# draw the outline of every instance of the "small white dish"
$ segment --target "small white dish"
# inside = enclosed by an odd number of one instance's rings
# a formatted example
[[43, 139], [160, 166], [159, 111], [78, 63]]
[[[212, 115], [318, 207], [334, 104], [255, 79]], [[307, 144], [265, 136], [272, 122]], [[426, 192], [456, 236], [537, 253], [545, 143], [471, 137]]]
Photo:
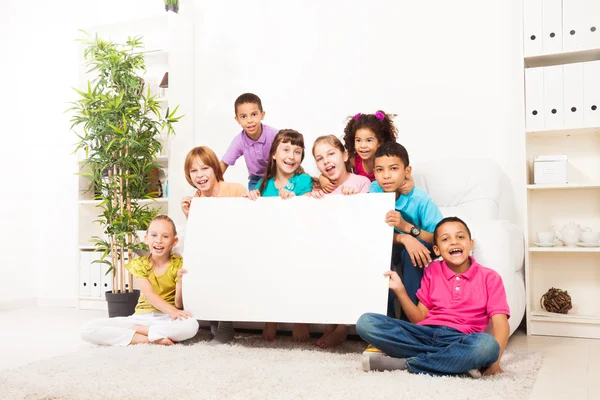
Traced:
[[575, 244], [578, 246], [581, 247], [600, 247], [600, 243], [590, 243], [580, 242]]
[[553, 247], [562, 243], [558, 241], [556, 241], [554, 242], [546, 243], [534, 242], [535, 245], [539, 247]]

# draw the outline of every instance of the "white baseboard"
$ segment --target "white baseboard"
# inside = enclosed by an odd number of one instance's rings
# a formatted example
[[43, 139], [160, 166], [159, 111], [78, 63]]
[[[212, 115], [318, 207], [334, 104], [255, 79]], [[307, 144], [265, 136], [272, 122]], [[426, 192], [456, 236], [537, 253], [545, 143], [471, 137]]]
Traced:
[[70, 307], [75, 308], [77, 305], [77, 300], [73, 298], [37, 298], [35, 304], [36, 306], [41, 307]]
[[36, 300], [35, 296], [30, 298], [26, 298], [16, 299], [4, 301], [0, 301], [0, 310], [4, 311], [7, 310], [12, 310], [21, 308], [32, 307], [36, 305]]

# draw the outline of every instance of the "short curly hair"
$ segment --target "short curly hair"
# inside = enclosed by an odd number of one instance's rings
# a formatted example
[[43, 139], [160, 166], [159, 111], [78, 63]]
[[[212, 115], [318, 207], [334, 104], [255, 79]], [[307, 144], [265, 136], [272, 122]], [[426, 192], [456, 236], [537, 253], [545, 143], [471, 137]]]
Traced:
[[235, 114], [237, 117], [237, 109], [240, 105], [248, 103], [257, 105], [262, 114], [263, 110], [261, 99], [256, 95], [252, 93], [245, 93], [241, 95], [235, 100], [234, 107]]
[[[388, 114], [381, 110], [379, 110], [373, 114], [365, 114], [359, 113], [354, 116], [348, 117], [348, 121], [344, 131], [344, 145], [347, 150], [350, 157], [354, 156], [356, 153], [354, 144], [356, 132], [358, 129], [365, 128], [369, 129], [374, 133], [378, 140], [380, 145], [389, 142], [395, 142], [397, 139], [397, 129], [392, 121], [396, 114]], [[383, 120], [377, 117], [383, 115]]]

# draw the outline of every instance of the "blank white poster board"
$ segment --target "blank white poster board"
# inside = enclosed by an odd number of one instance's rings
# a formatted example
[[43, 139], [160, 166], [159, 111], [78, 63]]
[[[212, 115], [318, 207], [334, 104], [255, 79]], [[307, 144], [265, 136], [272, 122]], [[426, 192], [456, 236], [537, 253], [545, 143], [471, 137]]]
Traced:
[[319, 200], [308, 197], [297, 197], [286, 200], [275, 198], [263, 198], [253, 201], [243, 198], [193, 198], [185, 235], [184, 266], [189, 272], [183, 277], [183, 297], [185, 309], [197, 319], [219, 321], [330, 323], [354, 324], [364, 312], [387, 313], [388, 279], [382, 274], [390, 268], [393, 228], [385, 224], [385, 214], [394, 207], [394, 194], [381, 194], [335, 195]]

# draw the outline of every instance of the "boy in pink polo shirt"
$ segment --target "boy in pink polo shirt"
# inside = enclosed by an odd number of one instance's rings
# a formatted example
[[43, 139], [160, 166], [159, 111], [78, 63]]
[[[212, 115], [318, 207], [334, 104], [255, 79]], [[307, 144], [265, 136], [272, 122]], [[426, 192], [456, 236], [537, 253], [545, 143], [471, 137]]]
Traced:
[[265, 115], [260, 98], [256, 95], [251, 93], [244, 93], [237, 98], [234, 105], [235, 111], [235, 119], [242, 128], [241, 133], [235, 136], [220, 163], [223, 174], [229, 166], [233, 166], [238, 158], [243, 155], [248, 169], [249, 176], [248, 191], [254, 190], [258, 181], [264, 174], [268, 161], [268, 155], [275, 136], [279, 130], [261, 123]]
[[[397, 273], [392, 271], [384, 273], [390, 278], [389, 287], [393, 290], [410, 322], [394, 319], [383, 315], [368, 313], [361, 316], [355, 328], [362, 339], [384, 352], [363, 354], [362, 367], [364, 371], [402, 370], [433, 375], [469, 375], [474, 378], [503, 372], [500, 366], [500, 360], [509, 336], [508, 318], [510, 313], [502, 280], [498, 273], [477, 263], [470, 253], [473, 247], [470, 230], [462, 220], [456, 217], [449, 217], [441, 220], [434, 230], [434, 253], [444, 261], [434, 261], [425, 270], [420, 289], [416, 292], [419, 302], [416, 306], [410, 299]], [[483, 332], [492, 319], [493, 336]]]

